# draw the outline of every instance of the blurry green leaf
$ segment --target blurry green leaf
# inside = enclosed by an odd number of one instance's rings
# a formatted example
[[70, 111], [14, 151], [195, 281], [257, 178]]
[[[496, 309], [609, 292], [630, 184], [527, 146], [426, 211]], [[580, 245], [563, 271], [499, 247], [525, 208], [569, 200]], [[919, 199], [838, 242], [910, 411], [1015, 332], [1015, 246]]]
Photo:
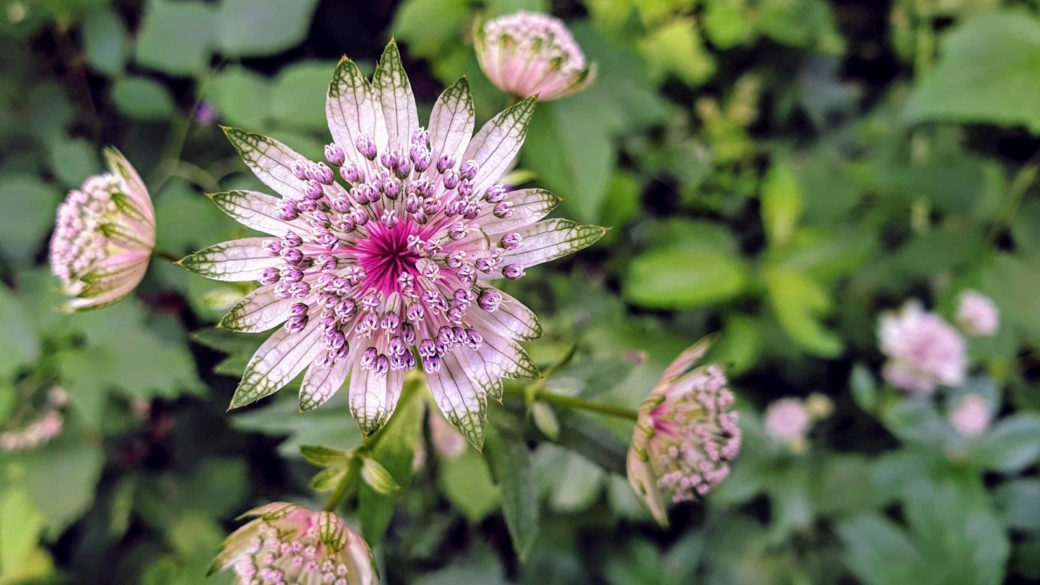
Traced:
[[[408, 486], [411, 481], [415, 449], [421, 433], [424, 402], [419, 396], [419, 389], [413, 381], [405, 384], [400, 400], [388, 423], [374, 435], [373, 439], [382, 435], [372, 452], [371, 456], [384, 466], [398, 486]], [[359, 500], [360, 518], [363, 536], [370, 546], [378, 546], [383, 537], [392, 515], [396, 497], [392, 494], [384, 495], [365, 484], [359, 486]]]
[[551, 406], [543, 402], [536, 402], [530, 406], [530, 412], [532, 420], [537, 428], [548, 438], [554, 441], [558, 439], [560, 430], [559, 422]]
[[346, 467], [337, 466], [335, 467], [329, 467], [322, 470], [313, 477], [310, 483], [310, 488], [318, 493], [330, 492], [336, 489], [341, 481], [345, 478], [347, 471]]
[[281, 124], [324, 131], [328, 124], [325, 112], [325, 106], [327, 89], [336, 67], [336, 63], [326, 62], [303, 62], [291, 66], [281, 71], [271, 90], [269, 106], [273, 118]]
[[11, 380], [21, 367], [32, 365], [38, 358], [40, 354], [40, 341], [33, 325], [27, 318], [21, 302], [7, 286], [0, 284], [0, 320], [4, 325], [3, 335], [0, 335], [0, 378]]
[[143, 77], [124, 77], [117, 80], [112, 89], [112, 97], [115, 103], [123, 113], [135, 119], [147, 121], [167, 120], [174, 112], [174, 104], [164, 85], [152, 79]]
[[950, 32], [943, 43], [942, 57], [914, 90], [904, 114], [912, 121], [949, 121], [990, 123], [1001, 125], [1024, 125], [1034, 132], [1040, 132], [1040, 102], [1035, 93], [1026, 89], [1040, 84], [1040, 22], [1026, 12], [1004, 11], [981, 14], [966, 20]]
[[108, 8], [90, 12], [83, 21], [83, 42], [86, 62], [95, 69], [112, 77], [119, 75], [123, 70], [129, 54], [129, 40], [125, 25], [117, 13]]
[[388, 471], [377, 461], [370, 457], [365, 457], [362, 462], [361, 475], [363, 482], [376, 492], [383, 495], [388, 495], [400, 489]]
[[398, 9], [389, 33], [405, 43], [408, 50], [416, 55], [428, 58], [435, 57], [449, 43], [458, 42], [470, 19], [471, 11], [469, 0], [405, 0]]
[[597, 102], [588, 103], [582, 93], [566, 100], [540, 104], [529, 129], [522, 155], [524, 165], [538, 174], [541, 184], [553, 191], [563, 199], [563, 204], [577, 220], [587, 223], [599, 222], [603, 201], [615, 161], [615, 150], [600, 113], [602, 106]]
[[249, 56], [266, 55], [280, 52], [299, 44], [306, 36], [318, 0], [298, 0], [287, 2], [280, 0], [223, 0], [216, 14], [216, 35], [224, 54], [234, 56]]
[[835, 357], [843, 351], [843, 345], [840, 338], [825, 328], [818, 320], [820, 315], [824, 315], [830, 311], [832, 304], [827, 292], [818, 283], [801, 273], [777, 267], [767, 267], [763, 274], [771, 304], [784, 331], [803, 350], [822, 357]]
[[486, 461], [474, 449], [466, 449], [461, 456], [455, 459], [443, 459], [439, 460], [440, 485], [448, 499], [473, 523], [479, 522], [498, 506], [500, 495], [499, 487], [494, 484]]
[[752, 368], [757, 362], [762, 351], [762, 340], [755, 320], [737, 313], [726, 315], [722, 335], [713, 343], [712, 350], [713, 359], [728, 365], [727, 374], [731, 376], [736, 376]]
[[136, 61], [143, 66], [177, 76], [190, 76], [202, 74], [208, 69], [211, 49], [214, 44], [214, 15], [210, 4], [198, 1], [149, 0], [137, 39]]
[[996, 495], [996, 500], [1002, 509], [1004, 522], [1010, 528], [1035, 532], [1040, 532], [1040, 479], [1019, 479], [1007, 483], [1001, 486]]
[[745, 270], [739, 258], [707, 248], [698, 249], [685, 246], [650, 250], [632, 260], [625, 280], [624, 295], [627, 299], [639, 305], [658, 308], [683, 308], [710, 305], [727, 301], [740, 294], [744, 289], [746, 282]]
[[800, 185], [790, 166], [785, 161], [779, 160], [773, 162], [763, 181], [761, 188], [761, 211], [764, 227], [771, 245], [781, 246], [789, 242], [794, 233], [795, 227], [802, 210], [803, 203]]
[[990, 469], [1006, 473], [1016, 472], [1033, 464], [1040, 458], [1040, 414], [1018, 414], [1003, 419], [996, 423], [968, 455], [972, 460]]
[[302, 445], [300, 448], [300, 453], [305, 460], [310, 463], [319, 466], [325, 467], [325, 466], [346, 464], [352, 456], [351, 453], [343, 450], [317, 445]]
[[849, 515], [862, 512], [872, 508], [879, 507], [882, 502], [879, 494], [872, 484], [872, 479], [874, 472], [874, 464], [872, 459], [856, 454], [828, 456], [822, 465], [813, 470], [815, 474], [808, 489], [812, 503], [818, 515]]
[[549, 0], [486, 0], [486, 6], [487, 18], [493, 18], [521, 11], [551, 13], [551, 8]]
[[556, 444], [581, 454], [588, 460], [607, 471], [622, 475], [625, 475], [625, 458], [629, 447], [619, 439], [611, 431], [589, 416], [575, 413], [560, 412], [558, 416], [560, 431]]
[[763, 33], [779, 42], [796, 47], [813, 48], [821, 52], [831, 54], [841, 54], [844, 50], [844, 41], [836, 27], [835, 19], [830, 6], [825, 0], [759, 0], [757, 8], [759, 21], [758, 26]]
[[526, 441], [517, 426], [520, 422], [509, 418], [505, 412], [499, 411], [488, 426], [485, 444], [485, 454], [497, 484], [501, 488], [502, 508], [515, 550], [521, 559], [525, 559], [537, 536], [539, 511], [535, 480], [531, 464], [531, 458]]
[[564, 512], [576, 512], [589, 508], [602, 492], [604, 478], [606, 474], [603, 470], [580, 455], [572, 452], [563, 452], [562, 467], [558, 475], [553, 475], [554, 486], [550, 499], [550, 503], [554, 510]]
[[668, 23], [650, 32], [639, 44], [639, 50], [646, 60], [651, 79], [660, 80], [669, 73], [673, 73], [688, 85], [697, 86], [706, 81], [715, 73], [716, 65], [712, 56], [705, 48], [699, 33], [699, 25], [693, 18], [679, 16], [668, 19]]
[[239, 224], [225, 214], [210, 200], [196, 189], [192, 188], [186, 181], [177, 179], [172, 181], [155, 196], [155, 207], [157, 227], [157, 246], [178, 253], [185, 253], [197, 250], [217, 241], [233, 239], [242, 233]]
[[[305, 415], [299, 414], [298, 399], [294, 396], [290, 396], [273, 404], [233, 416], [231, 422], [236, 428], [273, 435], [287, 435], [288, 439], [279, 445], [279, 453], [286, 457], [299, 457], [300, 445], [309, 444], [320, 444], [333, 445], [345, 449], [351, 449], [360, 445], [362, 439], [360, 429], [353, 423], [347, 401], [347, 392], [339, 392], [322, 407], [309, 412]], [[249, 337], [243, 334], [236, 334], [237, 337]]]
[[879, 515], [868, 514], [837, 524], [837, 533], [846, 546], [845, 553], [846, 562], [853, 573], [867, 585], [908, 585], [925, 583], [919, 578], [929, 570], [925, 560], [903, 530], [889, 520]]
[[67, 526], [80, 517], [89, 507], [95, 496], [96, 486], [102, 470], [104, 459], [101, 447], [97, 444], [79, 437], [71, 436], [66, 432], [43, 447], [27, 452], [21, 452], [10, 455], [11, 461], [17, 461], [23, 466], [24, 474], [18, 482], [26, 490], [45, 520], [49, 538], [57, 538]]
[[[614, 172], [608, 184], [600, 217], [600, 224], [610, 228], [621, 228], [639, 213], [639, 198], [642, 187], [639, 182], [628, 173], [620, 172]], [[614, 229], [603, 236], [602, 244], [607, 244], [613, 241], [621, 233], [621, 229]]]
[[[222, 119], [232, 126], [255, 130], [263, 129], [270, 114], [271, 105], [269, 84], [267, 79], [240, 66], [226, 68], [213, 77], [205, 86], [205, 96], [214, 106]], [[324, 113], [324, 106], [320, 109]]]
[[3, 577], [14, 575], [28, 555], [37, 545], [44, 523], [44, 519], [34, 505], [28, 493], [23, 488], [10, 488], [0, 493], [0, 581], [4, 581]]
[[803, 465], [794, 465], [785, 469], [774, 477], [765, 486], [770, 499], [770, 508], [772, 519], [770, 530], [770, 538], [772, 542], [779, 543], [786, 541], [793, 531], [806, 531], [811, 525], [814, 513], [810, 489], [809, 467]]
[[705, 33], [709, 40], [718, 48], [724, 50], [743, 44], [752, 38], [754, 34], [754, 25], [747, 12], [747, 0], [714, 0], [706, 4], [707, 8], [704, 18]]
[[80, 139], [66, 139], [55, 141], [52, 145], [50, 152], [51, 158], [51, 166], [56, 177], [65, 185], [69, 187], [79, 187], [88, 177], [99, 173], [100, 169], [96, 148], [86, 140]]
[[853, 366], [850, 378], [850, 387], [853, 398], [857, 405], [867, 413], [873, 413], [878, 403], [877, 388], [876, 382], [874, 377], [864, 364], [858, 363]]
[[41, 246], [44, 238], [54, 225], [55, 211], [62, 194], [36, 177], [28, 175], [5, 174], [0, 176], [0, 201], [4, 201], [5, 213], [0, 214], [0, 232], [3, 236], [0, 240], [0, 249], [8, 258], [18, 261], [28, 261]]

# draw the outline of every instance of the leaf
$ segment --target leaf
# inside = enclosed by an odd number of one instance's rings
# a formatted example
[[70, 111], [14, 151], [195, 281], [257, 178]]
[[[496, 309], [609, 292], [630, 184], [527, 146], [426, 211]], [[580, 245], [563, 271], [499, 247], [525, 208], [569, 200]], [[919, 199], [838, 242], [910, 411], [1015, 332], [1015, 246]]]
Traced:
[[998, 490], [995, 498], [1003, 512], [1004, 524], [1010, 528], [1034, 532], [1040, 532], [1040, 479], [1018, 479], [1002, 485]]
[[801, 188], [793, 171], [786, 161], [778, 160], [772, 164], [763, 181], [761, 192], [761, 212], [765, 230], [772, 246], [781, 246], [789, 242], [794, 234], [795, 227], [803, 207]]
[[152, 79], [141, 77], [122, 77], [116, 81], [112, 89], [112, 99], [122, 112], [134, 119], [148, 121], [164, 120], [169, 118], [174, 109], [174, 104], [165, 87], [160, 83]]
[[351, 459], [352, 455], [346, 451], [318, 445], [300, 445], [300, 455], [308, 462], [318, 466], [325, 467], [335, 465], [344, 465]]
[[[231, 420], [234, 427], [238, 429], [286, 438], [279, 446], [278, 451], [283, 457], [300, 458], [300, 446], [317, 444], [334, 445], [343, 449], [351, 449], [361, 445], [362, 435], [357, 425], [350, 423], [350, 412], [346, 402], [346, 392], [341, 392], [320, 408], [303, 415], [299, 415], [298, 404], [295, 396], [285, 398], [271, 405], [233, 416]], [[251, 337], [236, 333], [236, 337]]]
[[674, 17], [668, 19], [666, 24], [654, 30], [640, 41], [639, 50], [647, 62], [650, 77], [655, 80], [660, 80], [669, 74], [674, 74], [690, 86], [697, 86], [711, 78], [717, 67], [712, 56], [706, 49], [700, 36], [698, 23], [691, 17]]
[[147, 4], [142, 24], [137, 37], [136, 60], [138, 64], [176, 76], [187, 76], [200, 75], [208, 69], [211, 49], [215, 39], [213, 12], [209, 4], [198, 1], [151, 0]]
[[0, 320], [4, 325], [4, 333], [0, 338], [0, 378], [7, 379], [12, 379], [20, 368], [33, 364], [40, 357], [40, 342], [39, 337], [33, 324], [27, 317], [25, 309], [22, 303], [6, 285], [0, 284]]
[[336, 62], [303, 62], [294, 64], [282, 70], [271, 88], [269, 106], [272, 117], [279, 123], [288, 126], [325, 131], [327, 124], [325, 108], [327, 86], [336, 68]]
[[594, 419], [585, 415], [561, 412], [558, 416], [560, 427], [560, 434], [555, 443], [581, 454], [587, 459], [606, 471], [625, 476], [628, 446], [613, 433]]
[[1033, 464], [1040, 458], [1040, 414], [1017, 414], [1000, 420], [968, 455], [970, 459], [990, 469], [1006, 473], [1016, 472]]
[[240, 66], [233, 66], [222, 70], [213, 77], [204, 87], [204, 95], [216, 109], [222, 120], [233, 126], [256, 129], [264, 128], [271, 115], [271, 89], [268, 79]]
[[4, 201], [6, 213], [0, 214], [0, 232], [4, 233], [0, 241], [0, 249], [7, 258], [20, 262], [30, 260], [38, 251], [44, 238], [53, 226], [55, 219], [54, 211], [61, 198], [61, 193], [34, 175], [6, 174], [0, 175], [0, 200]]
[[653, 249], [633, 259], [629, 266], [624, 288], [624, 297], [638, 305], [657, 308], [684, 308], [713, 305], [730, 300], [742, 292], [746, 284], [746, 273], [744, 265], [738, 257], [711, 248], [673, 245], [669, 247]]
[[381, 495], [389, 495], [400, 489], [388, 471], [377, 461], [370, 457], [365, 457], [362, 462], [361, 472], [361, 476], [365, 484]]
[[915, 122], [928, 121], [980, 122], [1001, 125], [1024, 125], [1035, 133], [1040, 132], [1040, 97], [1030, 89], [1040, 84], [1040, 22], [1031, 14], [1010, 10], [985, 13], [965, 20], [950, 32], [944, 41], [941, 58], [915, 89], [904, 112], [906, 118]]
[[766, 267], [763, 276], [771, 304], [783, 330], [798, 346], [809, 353], [823, 357], [835, 357], [843, 352], [843, 344], [840, 338], [820, 324], [819, 317], [828, 313], [832, 306], [828, 293], [816, 282], [807, 276], [797, 271], [776, 267]]
[[845, 559], [849, 568], [857, 577], [868, 585], [905, 585], [921, 583], [920, 576], [926, 574], [928, 567], [920, 553], [903, 530], [886, 518], [873, 514], [866, 514], [837, 524], [837, 533], [845, 545]]
[[111, 76], [116, 76], [122, 72], [129, 54], [129, 40], [125, 25], [116, 12], [109, 9], [99, 9], [91, 12], [86, 16], [83, 22], [83, 41], [85, 58], [87, 63], [96, 70]]
[[318, 0], [296, 0], [292, 2], [281, 0], [224, 0], [216, 15], [216, 37], [225, 55], [233, 56], [250, 56], [267, 55], [280, 52], [299, 44], [306, 36]]
[[393, 36], [406, 43], [411, 52], [420, 57], [435, 57], [451, 43], [456, 43], [469, 22], [471, 15], [471, 8], [468, 0], [405, 0], [397, 10], [393, 23], [390, 28]]
[[[415, 382], [408, 382], [402, 391], [402, 395], [390, 420], [370, 440], [377, 442], [370, 456], [380, 463], [398, 486], [408, 486], [411, 482], [414, 454], [420, 437], [424, 407], [418, 386]], [[395, 498], [393, 494], [384, 495], [363, 483], [359, 488], [359, 515], [364, 539], [373, 547], [378, 546], [385, 533], [394, 509]]]
[[531, 458], [526, 441], [519, 427], [519, 421], [509, 418], [505, 412], [499, 412], [489, 426], [485, 444], [485, 455], [501, 493], [503, 514], [516, 552], [521, 559], [525, 559], [537, 536], [539, 511], [535, 479], [531, 463]]
[[439, 460], [440, 485], [446, 497], [473, 523], [478, 523], [499, 505], [500, 497], [500, 490], [494, 483], [486, 461], [476, 450], [466, 449], [460, 457], [453, 459], [443, 459]]
[[0, 493], [0, 576], [10, 576], [15, 575], [26, 558], [37, 545], [44, 524], [44, 520], [26, 490], [21, 488], [10, 488]]
[[592, 463], [580, 454], [572, 452], [564, 452], [561, 463], [562, 468], [557, 474], [553, 474], [554, 480], [550, 503], [554, 510], [562, 512], [576, 512], [587, 509], [594, 504], [602, 492], [606, 473], [598, 466]]

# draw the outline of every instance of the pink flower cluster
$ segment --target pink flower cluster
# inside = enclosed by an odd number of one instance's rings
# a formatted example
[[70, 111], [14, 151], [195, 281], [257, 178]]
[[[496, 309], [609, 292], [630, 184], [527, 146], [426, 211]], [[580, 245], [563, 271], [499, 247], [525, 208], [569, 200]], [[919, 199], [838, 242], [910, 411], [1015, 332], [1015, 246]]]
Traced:
[[967, 366], [964, 340], [957, 330], [936, 314], [925, 311], [917, 300], [905, 304], [899, 311], [882, 315], [879, 325], [878, 334], [881, 350], [888, 358], [883, 374], [890, 383], [908, 392], [921, 394], [933, 392], [937, 385], [956, 386], [964, 382]]
[[974, 290], [963, 291], [959, 297], [956, 318], [957, 323], [967, 336], [992, 336], [996, 334], [999, 328], [999, 311], [992, 299]]

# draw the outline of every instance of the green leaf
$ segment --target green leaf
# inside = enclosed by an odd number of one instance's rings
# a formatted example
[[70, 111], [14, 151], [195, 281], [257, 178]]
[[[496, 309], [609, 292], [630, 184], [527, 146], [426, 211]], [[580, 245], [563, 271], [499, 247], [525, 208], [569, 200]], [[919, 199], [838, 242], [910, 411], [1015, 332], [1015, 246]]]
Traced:
[[873, 413], [878, 404], [877, 387], [876, 380], [866, 366], [861, 363], [857, 363], [853, 368], [850, 377], [850, 387], [853, 398], [857, 405], [866, 412]]
[[494, 483], [486, 461], [476, 450], [466, 449], [460, 457], [453, 459], [443, 459], [439, 460], [440, 485], [446, 497], [473, 523], [478, 523], [499, 505], [500, 497], [500, 490]]
[[553, 487], [550, 499], [550, 503], [553, 509], [562, 512], [576, 512], [587, 509], [593, 505], [602, 492], [606, 473], [599, 467], [578, 453], [564, 451], [560, 463], [560, 468], [553, 475]]
[[730, 300], [742, 292], [746, 284], [745, 268], [738, 257], [714, 249], [674, 246], [652, 250], [634, 258], [630, 264], [625, 282], [624, 295], [627, 299], [639, 305], [658, 308], [682, 308], [712, 305]]
[[0, 494], [0, 576], [15, 575], [26, 558], [37, 545], [45, 521], [25, 489], [19, 488], [10, 488]]
[[318, 445], [300, 445], [300, 453], [305, 460], [314, 465], [325, 467], [335, 465], [345, 465], [352, 457], [351, 452]]
[[867, 514], [837, 524], [837, 533], [845, 545], [845, 555], [846, 563], [856, 577], [868, 585], [906, 585], [922, 583], [921, 576], [927, 573], [928, 567], [924, 559], [904, 531], [888, 519], [872, 514]]
[[965, 20], [949, 33], [942, 46], [942, 55], [938, 62], [915, 89], [907, 105], [905, 116], [912, 121], [941, 121], [978, 122], [1002, 125], [1024, 125], [1035, 133], [1040, 131], [1040, 97], [1030, 89], [1040, 84], [1040, 21], [1027, 12], [998, 11], [978, 15]]
[[225, 69], [211, 79], [204, 87], [205, 97], [213, 104], [223, 121], [230, 125], [258, 130], [264, 128], [271, 115], [270, 87], [267, 79], [240, 66], [233, 66]]
[[794, 234], [795, 228], [803, 206], [801, 188], [793, 171], [787, 161], [777, 160], [772, 165], [763, 180], [761, 195], [761, 213], [766, 233], [772, 246], [781, 246], [789, 242]]
[[99, 445], [82, 437], [74, 437], [66, 433], [45, 446], [32, 451], [13, 454], [11, 460], [19, 462], [25, 473], [17, 483], [25, 489], [42, 515], [48, 530], [48, 536], [56, 538], [70, 524], [86, 512], [94, 498], [98, 480], [102, 470], [104, 455]]
[[969, 454], [970, 459], [990, 469], [1006, 473], [1015, 472], [1030, 466], [1040, 458], [1040, 414], [1017, 414], [1006, 418], [997, 423]]
[[250, 56], [267, 55], [280, 52], [299, 44], [306, 36], [318, 0], [297, 0], [290, 2], [279, 0], [224, 0], [216, 14], [216, 35], [224, 54], [232, 56]]
[[674, 74], [690, 86], [697, 86], [711, 78], [716, 69], [715, 61], [704, 45], [699, 32], [699, 24], [691, 17], [673, 17], [667, 19], [667, 24], [657, 28], [640, 41], [639, 50], [647, 62], [650, 77], [655, 81], [659, 81], [669, 74]]
[[558, 416], [560, 427], [560, 434], [555, 443], [581, 454], [587, 459], [605, 470], [620, 475], [626, 475], [625, 460], [628, 448], [613, 432], [589, 416], [573, 413], [568, 414], [561, 412]]
[[210, 52], [214, 42], [214, 17], [210, 4], [198, 1], [151, 0], [146, 6], [145, 14], [137, 39], [136, 59], [138, 64], [176, 76], [192, 76], [204, 73], [209, 68]]
[[[405, 384], [402, 395], [390, 420], [369, 440], [377, 441], [370, 456], [380, 463], [398, 486], [408, 486], [411, 481], [415, 449], [420, 438], [424, 405], [417, 383], [411, 382]], [[370, 546], [377, 546], [381, 542], [392, 515], [396, 496], [382, 494], [365, 483], [359, 486], [359, 513], [363, 536]]]
[[83, 21], [83, 40], [85, 59], [90, 66], [99, 71], [113, 77], [122, 73], [129, 55], [129, 40], [125, 25], [117, 13], [110, 9], [101, 9], [90, 12]]
[[451, 43], [456, 43], [470, 21], [471, 9], [469, 0], [407, 0], [399, 6], [390, 29], [393, 36], [406, 43], [410, 51], [419, 56], [426, 57], [435, 57]]
[[43, 239], [53, 226], [55, 218], [54, 211], [60, 200], [61, 193], [35, 176], [16, 174], [2, 174], [0, 178], [0, 200], [4, 201], [5, 213], [0, 214], [0, 232], [4, 233], [0, 241], [0, 250], [10, 259], [17, 261], [29, 261], [41, 247]]
[[506, 522], [515, 550], [521, 559], [525, 559], [537, 536], [539, 511], [535, 479], [532, 468], [530, 454], [518, 420], [510, 418], [506, 412], [499, 411], [489, 426], [485, 443], [485, 454], [494, 477], [501, 490], [502, 507]]
[[771, 304], [783, 330], [799, 347], [808, 352], [821, 357], [835, 357], [843, 352], [843, 343], [839, 337], [824, 327], [819, 321], [819, 317], [826, 314], [831, 310], [832, 304], [827, 292], [816, 282], [800, 272], [778, 267], [767, 267], [764, 271], [763, 276]]
[[543, 402], [536, 402], [530, 406], [531, 417], [536, 427], [548, 438], [554, 441], [558, 439], [560, 430], [559, 422], [551, 406]]
[[150, 78], [138, 77], [124, 77], [117, 80], [112, 89], [112, 98], [119, 109], [125, 114], [137, 120], [151, 121], [164, 120], [169, 118], [174, 110], [174, 104], [164, 85]]
[[1003, 512], [1004, 524], [1010, 528], [1035, 532], [1040, 532], [1040, 480], [1028, 478], [1008, 482], [1000, 487], [995, 498]]
[[365, 484], [371, 488], [376, 492], [383, 495], [389, 495], [400, 489], [389, 472], [377, 461], [371, 457], [364, 457], [362, 462], [361, 473], [361, 477]]
[[272, 117], [279, 123], [284, 125], [324, 131], [328, 125], [325, 109], [327, 88], [336, 68], [336, 62], [304, 62], [291, 65], [281, 71], [271, 90], [269, 105]]
[[0, 320], [4, 325], [4, 333], [0, 338], [0, 378], [11, 380], [20, 368], [33, 364], [40, 357], [40, 341], [35, 328], [28, 318], [23, 304], [6, 285], [0, 284]]

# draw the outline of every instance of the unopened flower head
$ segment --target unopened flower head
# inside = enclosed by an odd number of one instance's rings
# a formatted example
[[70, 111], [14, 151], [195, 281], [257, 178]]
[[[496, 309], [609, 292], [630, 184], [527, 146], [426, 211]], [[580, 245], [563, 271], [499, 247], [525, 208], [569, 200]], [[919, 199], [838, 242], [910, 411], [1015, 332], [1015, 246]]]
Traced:
[[974, 290], [969, 290], [962, 293], [959, 297], [956, 318], [957, 323], [968, 336], [992, 336], [996, 334], [999, 327], [999, 311], [994, 302], [988, 297]]
[[805, 439], [812, 425], [812, 418], [805, 402], [797, 398], [785, 398], [777, 400], [770, 404], [766, 411], [764, 419], [764, 427], [767, 435], [776, 442], [785, 445], [797, 451], [804, 445]]
[[71, 191], [58, 209], [55, 229], [50, 244], [50, 263], [52, 272], [61, 279], [65, 293], [74, 297], [67, 305], [68, 309], [77, 310], [103, 307], [119, 301], [134, 290], [145, 275], [155, 242], [155, 228], [154, 213], [149, 194], [135, 170], [119, 152], [113, 149], [106, 149], [105, 153], [111, 172], [89, 178], [80, 189]]
[[596, 78], [596, 64], [588, 65], [582, 51], [562, 21], [549, 15], [525, 12], [518, 13], [493, 19], [485, 23], [475, 34], [477, 56], [482, 70], [499, 89], [516, 97], [524, 98], [536, 95], [540, 101], [555, 100], [587, 88]]
[[990, 412], [986, 401], [978, 395], [970, 394], [961, 399], [952, 410], [949, 415], [950, 422], [959, 435], [968, 438], [975, 438], [983, 434], [990, 425]]
[[309, 410], [328, 400], [349, 379], [349, 405], [365, 434], [384, 425], [394, 410], [407, 372], [421, 367], [443, 415], [475, 445], [483, 444], [487, 396], [501, 398], [503, 378], [536, 377], [539, 372], [517, 341], [536, 338], [542, 333], [533, 312], [489, 283], [494, 279], [521, 279], [529, 268], [589, 246], [606, 230], [562, 219], [540, 220], [560, 202], [554, 194], [538, 189], [506, 190], [498, 181], [520, 150], [536, 102], [526, 99], [493, 118], [473, 137], [474, 109], [465, 77], [444, 92], [434, 106], [428, 128], [420, 127], [415, 102], [395, 44], [390, 42], [370, 83], [350, 59], [340, 62], [328, 93], [327, 114], [334, 141], [325, 150], [327, 163], [310, 161], [273, 139], [233, 129], [225, 131], [254, 173], [282, 198], [246, 191], [215, 194], [212, 199], [235, 219], [272, 237], [240, 239], [212, 246], [183, 260], [183, 265], [210, 278], [227, 281], [259, 281], [261, 286], [241, 300], [220, 323], [224, 328], [248, 332], [266, 331], [284, 323], [256, 352], [231, 403], [236, 408], [274, 393], [306, 369], [300, 394], [300, 410]]
[[274, 503], [252, 510], [244, 515], [256, 517], [229, 536], [211, 568], [211, 572], [230, 569], [235, 573], [234, 585], [367, 585], [377, 583], [378, 576], [369, 548], [361, 536], [346, 527], [342, 519], [330, 512], [314, 512], [297, 505], [285, 503]]
[[667, 524], [666, 506], [668, 498], [673, 502], [687, 501], [706, 494], [729, 474], [729, 463], [739, 452], [741, 439], [736, 413], [732, 411], [734, 396], [727, 387], [727, 380], [721, 369], [713, 364], [689, 370], [706, 352], [708, 343], [702, 341], [683, 352], [667, 369], [640, 409], [627, 461], [628, 478], [633, 490], [647, 505], [656, 519], [663, 525]]
[[878, 332], [881, 350], [888, 358], [884, 371], [885, 378], [895, 386], [912, 393], [930, 393], [939, 385], [956, 386], [964, 381], [967, 365], [964, 340], [958, 331], [937, 315], [925, 311], [917, 301], [907, 302], [900, 311], [881, 315]]

